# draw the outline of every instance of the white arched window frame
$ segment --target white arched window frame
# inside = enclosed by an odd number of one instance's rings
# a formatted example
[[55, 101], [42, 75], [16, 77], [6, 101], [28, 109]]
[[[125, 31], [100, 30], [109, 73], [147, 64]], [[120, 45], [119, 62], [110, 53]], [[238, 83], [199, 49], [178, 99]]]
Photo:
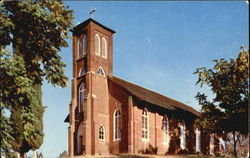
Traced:
[[168, 144], [169, 142], [169, 121], [167, 115], [164, 115], [163, 120], [162, 129], [164, 133], [163, 136], [163, 144]]
[[195, 131], [196, 137], [196, 152], [201, 152], [201, 133], [199, 129], [197, 127]]
[[84, 100], [85, 94], [86, 96], [86, 89], [84, 83], [82, 83], [79, 87], [79, 103], [78, 110], [80, 113], [81, 109], [80, 107], [83, 106]]
[[95, 54], [99, 56], [100, 56], [101, 50], [101, 46], [100, 37], [97, 33], [95, 36]]
[[181, 123], [179, 124], [180, 130], [180, 145], [181, 149], [185, 149], [186, 147], [186, 129], [184, 121], [183, 123]]
[[79, 58], [83, 56], [87, 53], [87, 39], [86, 34], [84, 35], [79, 37], [78, 40], [78, 56]]
[[113, 118], [114, 130], [114, 140], [116, 141], [121, 140], [121, 125], [122, 117], [121, 112], [118, 108], [117, 110], [115, 110]]
[[83, 37], [83, 55], [86, 55], [87, 53], [87, 37], [86, 33]]
[[102, 48], [101, 53], [103, 58], [107, 58], [107, 41], [103, 36], [102, 39]]
[[104, 141], [105, 139], [105, 129], [103, 125], [101, 124], [99, 127], [99, 140], [100, 140]]
[[83, 67], [82, 67], [79, 72], [78, 76], [82, 76], [86, 74], [86, 69]]
[[209, 151], [210, 155], [214, 155], [214, 134], [211, 134], [210, 137], [210, 143], [209, 148], [210, 150]]
[[142, 112], [142, 140], [149, 140], [149, 115], [147, 109], [144, 109]]
[[102, 75], [100, 76], [105, 76], [105, 73], [102, 67], [99, 67], [97, 70], [97, 74]]

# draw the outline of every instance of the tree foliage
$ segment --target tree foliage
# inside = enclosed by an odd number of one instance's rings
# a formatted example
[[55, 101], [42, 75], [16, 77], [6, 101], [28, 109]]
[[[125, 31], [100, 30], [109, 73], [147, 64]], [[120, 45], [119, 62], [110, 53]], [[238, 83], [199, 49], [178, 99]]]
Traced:
[[[32, 106], [38, 103], [34, 95], [34, 90], [32, 87], [32, 81], [27, 76], [27, 75], [23, 59], [19, 56], [11, 56], [7, 50], [1, 50], [1, 64], [0, 69], [1, 77], [0, 81], [1, 89], [1, 142], [1, 150], [8, 153], [12, 149], [11, 142], [15, 142], [15, 137], [12, 137], [15, 132], [15, 124], [6, 114], [7, 111], [11, 111], [18, 107]], [[16, 123], [21, 121], [20, 119]]]
[[[38, 103], [38, 100], [36, 100], [35, 104], [31, 105], [33, 104], [22, 106], [15, 106], [11, 109], [11, 113], [10, 120], [12, 122], [13, 130], [12, 135], [14, 139], [11, 143], [12, 147], [15, 151], [19, 151], [22, 154], [27, 152], [31, 149], [34, 150], [39, 148], [43, 141], [43, 135], [44, 137], [42, 119], [43, 118], [44, 108], [41, 104]], [[40, 90], [36, 87], [34, 93], [35, 98], [38, 98], [38, 94]]]
[[68, 47], [67, 43], [64, 39], [69, 37], [68, 30], [72, 25], [72, 11], [67, 9], [62, 2], [58, 1], [40, 0], [42, 1], [34, 0], [28, 0], [24, 1], [3, 1], [0, 8], [0, 22], [1, 26], [0, 39], [1, 48], [11, 44], [13, 49], [13, 53], [17, 55], [22, 56], [25, 62], [25, 66], [30, 78], [39, 83], [41, 83], [43, 75], [52, 84], [66, 87], [67, 79], [64, 73], [65, 64], [61, 60], [59, 53], [62, 47]]
[[217, 133], [218, 135], [227, 134], [231, 132], [235, 135], [236, 133], [243, 134], [247, 134], [248, 110], [248, 99], [249, 75], [248, 71], [249, 67], [248, 65], [249, 51], [242, 46], [240, 52], [236, 59], [231, 59], [228, 61], [224, 59], [214, 60], [215, 65], [212, 69], [208, 69], [204, 67], [197, 69], [194, 73], [198, 75], [198, 79], [197, 84], [203, 85], [207, 85], [210, 89], [215, 95], [212, 101], [208, 100], [205, 94], [198, 93], [196, 97], [202, 107], [201, 112], [202, 112], [201, 125], [204, 129], [210, 133]]
[[66, 150], [65, 150], [61, 153], [60, 154], [58, 158], [61, 158], [69, 156], [68, 155], [68, 154]]
[[1, 131], [0, 135], [1, 143], [1, 151], [7, 154], [13, 150], [23, 154], [31, 149], [34, 150], [40, 147], [43, 141], [43, 125], [42, 121], [44, 110], [41, 99], [42, 97], [41, 86], [44, 78], [53, 85], [57, 85], [63, 87], [67, 86], [67, 78], [64, 74], [64, 67], [67, 66], [63, 63], [59, 53], [62, 47], [67, 47], [66, 38], [69, 38], [68, 30], [72, 27], [72, 22], [73, 18], [72, 11], [65, 7], [62, 1], [38, 0], [14, 1], [6, 1], [4, 0], [0, 2], [0, 53], [1, 63], [0, 67], [1, 105]]

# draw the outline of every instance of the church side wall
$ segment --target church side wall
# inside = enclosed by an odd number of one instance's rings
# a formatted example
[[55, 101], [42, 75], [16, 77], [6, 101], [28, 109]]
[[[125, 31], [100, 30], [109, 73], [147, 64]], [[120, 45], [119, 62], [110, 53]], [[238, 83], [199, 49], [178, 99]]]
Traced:
[[[110, 118], [110, 140], [109, 149], [111, 153], [124, 153], [128, 152], [128, 105], [128, 96], [124, 92], [120, 90], [118, 86], [113, 84], [112, 82], [109, 82], [109, 102], [110, 110], [109, 108]], [[114, 111], [118, 109], [120, 110], [122, 115], [121, 126], [121, 140], [115, 140], [114, 137]]]
[[162, 122], [163, 116], [162, 116], [157, 113], [152, 112], [148, 111], [149, 115], [149, 139], [147, 140], [143, 140], [142, 137], [142, 113], [143, 109], [139, 108], [134, 102], [134, 119], [135, 124], [134, 125], [136, 130], [134, 135], [135, 137], [135, 153], [151, 153], [149, 152], [160, 154], [166, 154], [166, 153], [168, 149], [168, 144], [167, 144], [163, 142], [164, 138], [164, 133], [162, 129]]
[[[94, 136], [94, 140], [92, 148], [94, 148], [94, 154], [102, 155], [106, 155], [109, 154], [108, 143], [109, 145], [109, 134], [110, 130], [109, 125], [109, 106], [108, 101], [109, 103], [108, 96], [108, 87], [107, 78], [93, 73], [92, 76], [92, 85], [94, 85], [92, 88], [92, 94], [91, 94], [93, 99], [92, 102], [93, 119], [92, 126], [94, 127], [92, 135], [93, 138]], [[99, 129], [101, 125], [103, 126], [105, 130], [104, 135], [104, 140], [100, 140], [99, 137]]]

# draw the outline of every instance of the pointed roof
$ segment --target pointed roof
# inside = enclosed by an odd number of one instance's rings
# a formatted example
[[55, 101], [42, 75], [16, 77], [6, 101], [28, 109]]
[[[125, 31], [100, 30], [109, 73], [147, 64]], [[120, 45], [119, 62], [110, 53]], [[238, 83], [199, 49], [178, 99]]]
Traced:
[[187, 105], [175, 100], [160, 94], [155, 92], [139, 86], [124, 80], [114, 76], [108, 76], [108, 79], [116, 84], [120, 85], [123, 88], [136, 97], [149, 103], [154, 105], [159, 106], [165, 109], [167, 109], [171, 111], [179, 109], [186, 111], [193, 114], [198, 117], [200, 116], [200, 113], [193, 108]]
[[88, 19], [79, 24], [70, 30], [74, 33], [81, 31], [84, 27], [85, 27], [91, 22], [92, 22], [101, 27], [111, 32], [111, 33], [115, 33], [115, 31], [105, 26], [91, 18]]

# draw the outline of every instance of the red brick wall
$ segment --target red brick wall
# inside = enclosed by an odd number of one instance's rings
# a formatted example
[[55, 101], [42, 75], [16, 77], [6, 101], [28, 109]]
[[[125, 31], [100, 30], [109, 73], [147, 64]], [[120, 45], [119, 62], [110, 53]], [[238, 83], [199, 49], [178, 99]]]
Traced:
[[[93, 120], [91, 120], [93, 123], [93, 136], [92, 148], [95, 154], [109, 154], [109, 146], [110, 142], [109, 136], [110, 134], [109, 107], [107, 75], [112, 73], [112, 59], [112, 33], [95, 24], [90, 21], [89, 28], [89, 33], [88, 35], [89, 41], [88, 45], [89, 49], [87, 64], [87, 71], [92, 73], [92, 85], [89, 85], [89, 89], [91, 89], [91, 93], [93, 100]], [[100, 37], [100, 41], [104, 36], [108, 43], [108, 47], [107, 58], [103, 58], [95, 54], [95, 34], [98, 33]], [[99, 129], [100, 125], [103, 125], [105, 129], [105, 140], [99, 140]], [[99, 67], [102, 67], [105, 73], [105, 76], [101, 76], [96, 73]]]
[[[109, 118], [110, 122], [110, 136], [109, 134], [111, 152], [114, 153], [124, 152], [128, 152], [128, 123], [127, 125], [128, 120], [127, 115], [128, 117], [128, 106], [127, 108], [128, 100], [128, 96], [123, 92], [119, 89], [119, 87], [111, 82], [109, 82], [109, 104], [110, 110], [109, 108], [110, 114]], [[122, 117], [122, 125], [121, 136], [121, 140], [117, 141], [118, 140], [114, 140], [114, 120], [113, 122], [114, 113], [116, 109], [119, 109], [121, 111]]]
[[[90, 39], [89, 44], [90, 52], [88, 55], [88, 71], [91, 71], [96, 72], [97, 68], [101, 65], [105, 72], [105, 73], [111, 75], [112, 73], [112, 37], [112, 33], [95, 24], [91, 22], [89, 26], [91, 27], [89, 37]], [[98, 56], [95, 53], [95, 34], [98, 33], [100, 37], [100, 41], [104, 36], [106, 38], [108, 46], [107, 58], [106, 59]]]
[[142, 137], [142, 113], [143, 109], [134, 102], [134, 120], [135, 124], [134, 125], [136, 130], [133, 132], [135, 132], [134, 135], [135, 140], [134, 143], [135, 153], [137, 153], [146, 152], [147, 148], [149, 151], [149, 146], [150, 146], [155, 150], [157, 150], [157, 154], [166, 154], [166, 153], [168, 150], [169, 144], [164, 142], [164, 132], [162, 129], [162, 124], [163, 116], [156, 112], [153, 112], [147, 109], [148, 110], [149, 118], [149, 139], [147, 140], [143, 140]]
[[[92, 74], [92, 84], [90, 88], [92, 89], [92, 94], [91, 94], [94, 99], [93, 100], [93, 114], [94, 134], [95, 139], [94, 140], [93, 148], [95, 148], [94, 153], [103, 155], [104, 154], [109, 154], [108, 146], [109, 140], [109, 134], [110, 130], [109, 125], [109, 112], [108, 87], [107, 78], [103, 76], [101, 76], [97, 74]], [[105, 129], [105, 140], [99, 140], [99, 129], [100, 125], [103, 125]]]
[[[77, 59], [77, 53], [78, 49], [77, 42], [77, 38], [78, 37], [74, 36], [74, 46], [73, 65], [74, 77], [78, 76], [79, 72], [83, 65], [85, 66], [88, 73], [86, 80], [86, 89], [88, 93], [87, 101], [85, 102], [84, 113], [86, 124], [86, 134], [84, 139], [83, 139], [87, 146], [86, 154], [109, 154], [109, 148], [108, 144], [110, 143], [109, 134], [110, 136], [109, 106], [109, 102], [107, 76], [101, 76], [96, 73], [98, 67], [102, 67], [106, 75], [112, 74], [112, 33], [95, 24], [91, 22], [83, 29], [87, 35], [87, 56], [81, 59]], [[100, 40], [103, 36], [107, 40], [108, 46], [107, 58], [98, 57], [95, 53], [95, 33], [99, 32]], [[105, 129], [105, 140], [99, 140], [99, 129], [100, 125], [103, 125]], [[77, 79], [77, 88], [83, 82], [85, 82], [85, 78], [79, 77]], [[79, 97], [77, 92], [77, 99]]]

